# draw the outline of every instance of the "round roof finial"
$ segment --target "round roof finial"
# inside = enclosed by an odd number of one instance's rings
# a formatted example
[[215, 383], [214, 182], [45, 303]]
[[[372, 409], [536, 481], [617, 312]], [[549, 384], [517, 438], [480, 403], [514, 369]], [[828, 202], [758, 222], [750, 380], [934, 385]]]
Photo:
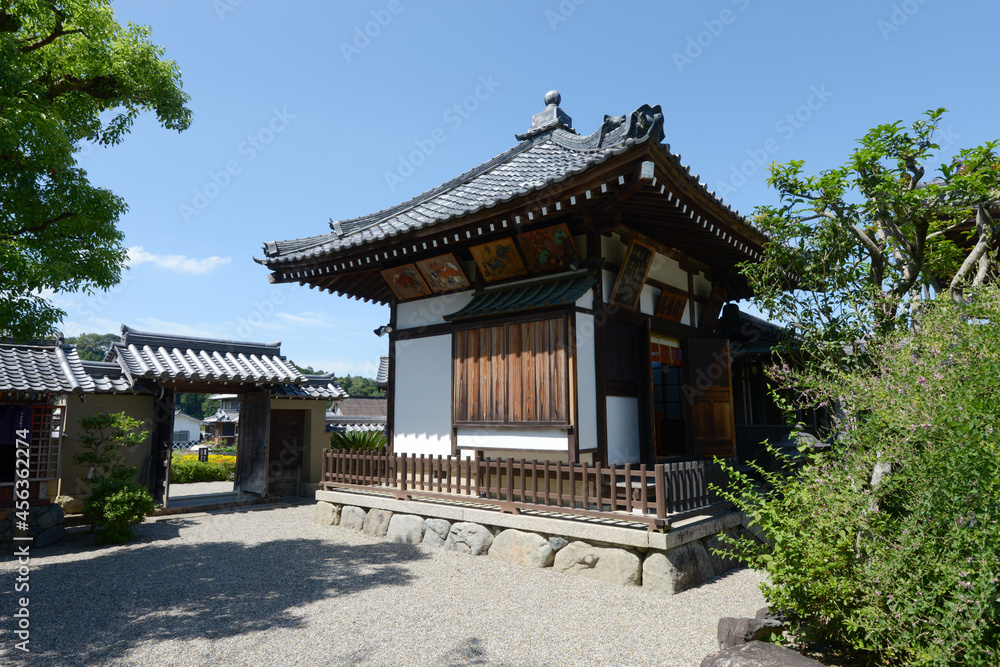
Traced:
[[561, 102], [561, 96], [559, 92], [555, 90], [551, 90], [545, 94], [544, 101], [547, 106], [555, 105], [558, 106]]

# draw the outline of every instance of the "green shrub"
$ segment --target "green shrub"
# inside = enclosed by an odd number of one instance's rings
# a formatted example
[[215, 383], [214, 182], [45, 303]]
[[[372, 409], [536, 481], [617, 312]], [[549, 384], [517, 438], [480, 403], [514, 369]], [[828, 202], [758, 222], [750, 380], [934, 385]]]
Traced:
[[196, 457], [186, 456], [176, 456], [171, 460], [170, 482], [180, 484], [198, 482], [231, 481], [235, 479], [236, 457], [232, 456], [211, 456], [208, 462], [199, 462]]
[[345, 450], [355, 450], [376, 451], [385, 448], [387, 444], [387, 439], [385, 435], [382, 431], [351, 431], [347, 432], [335, 432], [331, 434], [331, 448]]
[[96, 483], [85, 504], [83, 512], [91, 520], [93, 527], [97, 529], [96, 540], [101, 543], [110, 543], [123, 544], [135, 538], [131, 526], [141, 524], [156, 508], [156, 504], [149, 491], [133, 481], [114, 478], [108, 478]]
[[106, 478], [130, 480], [135, 477], [137, 468], [126, 466], [119, 451], [143, 444], [147, 433], [142, 429], [142, 422], [127, 416], [124, 412], [114, 413], [98, 412], [78, 420], [82, 431], [79, 439], [82, 450], [74, 455], [74, 463], [89, 468], [88, 477], [83, 480], [87, 484], [96, 485]]
[[1000, 666], [1000, 400], [1000, 291], [992, 289], [966, 304], [938, 303], [922, 312], [920, 330], [901, 333], [872, 348], [873, 365], [865, 371], [806, 376], [803, 386], [838, 398], [845, 410], [837, 424], [839, 439], [832, 453], [811, 456], [798, 476], [760, 473], [766, 483], [764, 492], [748, 477], [732, 470], [728, 495], [766, 535], [770, 545], [764, 548], [745, 540], [732, 546], [751, 565], [767, 570], [770, 582], [762, 588], [771, 607], [787, 612], [800, 632], [824, 643], [840, 643], [869, 664]]

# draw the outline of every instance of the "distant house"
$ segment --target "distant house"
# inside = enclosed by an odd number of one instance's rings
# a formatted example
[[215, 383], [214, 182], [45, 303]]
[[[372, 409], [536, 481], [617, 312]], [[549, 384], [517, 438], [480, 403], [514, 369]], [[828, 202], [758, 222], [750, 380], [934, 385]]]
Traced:
[[202, 428], [205, 422], [189, 415], [180, 410], [176, 410], [174, 417], [173, 440], [175, 446], [182, 444], [186, 444], [200, 441]]
[[387, 417], [387, 397], [349, 397], [334, 403], [332, 407], [326, 414], [327, 431], [332, 432], [377, 431], [385, 432]]
[[220, 405], [215, 413], [204, 420], [206, 427], [206, 435], [218, 444], [224, 441], [232, 441], [236, 439], [238, 434], [237, 430], [239, 419], [240, 402], [238, 394], [214, 394], [209, 396], [210, 400], [220, 400]]

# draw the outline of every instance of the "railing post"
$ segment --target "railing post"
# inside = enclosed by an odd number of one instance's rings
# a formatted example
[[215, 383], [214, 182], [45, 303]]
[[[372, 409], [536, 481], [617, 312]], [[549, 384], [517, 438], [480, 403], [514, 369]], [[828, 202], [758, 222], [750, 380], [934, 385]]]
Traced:
[[656, 517], [663, 520], [666, 516], [666, 495], [665, 472], [665, 466], [662, 464], [656, 464], [654, 467], [655, 481], [655, 491]]
[[401, 455], [402, 459], [402, 474], [400, 490], [405, 492], [407, 489], [408, 458], [407, 453], [404, 453]]
[[507, 502], [513, 502], [513, 457], [507, 457], [506, 462], [505, 499], [506, 497]]

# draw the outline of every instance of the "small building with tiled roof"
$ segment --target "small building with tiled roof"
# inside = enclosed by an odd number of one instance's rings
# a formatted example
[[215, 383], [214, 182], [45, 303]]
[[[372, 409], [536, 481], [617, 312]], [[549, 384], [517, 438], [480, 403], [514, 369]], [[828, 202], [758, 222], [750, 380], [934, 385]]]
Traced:
[[350, 397], [335, 403], [326, 413], [327, 432], [385, 431], [387, 416], [387, 398], [383, 396], [371, 397]]
[[664, 118], [660, 107], [644, 105], [628, 115], [605, 117], [592, 134], [578, 135], [553, 90], [514, 147], [434, 189], [374, 214], [331, 223], [331, 231], [297, 239], [265, 242], [259, 262], [268, 269], [271, 283], [294, 283], [390, 306], [388, 366], [388, 438], [396, 454], [509, 456], [578, 462], [651, 463], [669, 456], [708, 457], [734, 453], [733, 405], [727, 340], [715, 327], [723, 304], [751, 294], [736, 265], [759, 259], [766, 238], [704, 185], [664, 141]]
[[[126, 465], [138, 467], [140, 481], [148, 486], [161, 502], [168, 491], [165, 485], [165, 461], [171, 455], [178, 417], [174, 402], [178, 393], [214, 393], [225, 389], [238, 405], [231, 418], [246, 435], [237, 454], [241, 475], [236, 488], [260, 495], [299, 495], [302, 486], [319, 481], [322, 451], [327, 444], [325, 405], [348, 396], [328, 375], [302, 375], [280, 353], [280, 343], [260, 344], [140, 332], [123, 325], [121, 340], [112, 344], [103, 362], [81, 361], [75, 347], [60, 339], [17, 344], [0, 341], [0, 462], [4, 471], [13, 470], [14, 440], [7, 437], [8, 426], [32, 425], [30, 489], [33, 501], [43, 503], [59, 494], [85, 494], [87, 469], [73, 463], [73, 456], [81, 449], [79, 419], [99, 412], [121, 412], [144, 423], [147, 433], [144, 443], [123, 453]], [[13, 480], [0, 477], [0, 506], [12, 502]], [[187, 427], [192, 440], [197, 439], [200, 426]], [[238, 410], [241, 398], [250, 404], [250, 410]]]

